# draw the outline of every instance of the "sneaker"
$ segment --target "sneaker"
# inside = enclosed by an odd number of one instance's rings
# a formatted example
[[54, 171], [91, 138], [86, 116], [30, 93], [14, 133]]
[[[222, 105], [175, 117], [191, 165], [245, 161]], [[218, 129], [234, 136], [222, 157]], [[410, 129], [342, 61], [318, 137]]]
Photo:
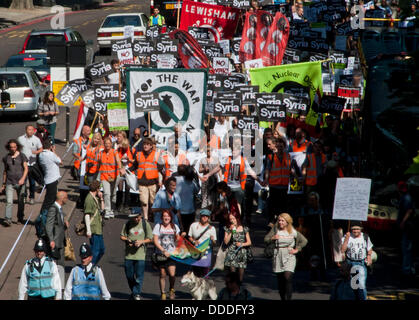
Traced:
[[4, 219], [4, 226], [9, 227], [13, 224], [12, 223], [11, 219]]
[[257, 209], [256, 212], [258, 214], [262, 214], [263, 213], [262, 209]]
[[29, 200], [29, 204], [32, 205], [36, 204], [35, 203], [35, 202], [34, 198], [30, 198]]
[[172, 287], [172, 289], [170, 289], [169, 299], [172, 300], [176, 299], [175, 298], [175, 291]]
[[141, 299], [140, 295], [134, 295], [133, 299], [136, 300], [141, 300]]
[[161, 293], [161, 300], [166, 300], [166, 293]]

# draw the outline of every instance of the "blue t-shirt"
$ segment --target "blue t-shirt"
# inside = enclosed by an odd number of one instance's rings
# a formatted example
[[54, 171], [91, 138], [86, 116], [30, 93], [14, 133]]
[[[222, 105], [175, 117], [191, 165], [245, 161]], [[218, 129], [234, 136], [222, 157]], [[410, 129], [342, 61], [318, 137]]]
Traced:
[[198, 187], [194, 181], [190, 181], [186, 180], [184, 176], [176, 176], [176, 181], [177, 181], [175, 194], [179, 195], [180, 201], [181, 214], [193, 214], [195, 211], [195, 206], [194, 195], [199, 191]]
[[[176, 209], [174, 210], [180, 210], [181, 206], [181, 201], [178, 194], [175, 192], [170, 200], [168, 199], [166, 190], [161, 189], [157, 192], [152, 208], [157, 209], [169, 209], [172, 207]], [[161, 212], [156, 212], [154, 215], [154, 224], [158, 224], [162, 223], [161, 216]], [[174, 216], [174, 220], [173, 222], [180, 227], [180, 226], [177, 215], [175, 215], [173, 211]]]
[[397, 223], [400, 224], [402, 221], [406, 213], [409, 209], [414, 209], [414, 203], [412, 197], [409, 195], [411, 194], [403, 194], [400, 199], [399, 206], [399, 210], [397, 219]]

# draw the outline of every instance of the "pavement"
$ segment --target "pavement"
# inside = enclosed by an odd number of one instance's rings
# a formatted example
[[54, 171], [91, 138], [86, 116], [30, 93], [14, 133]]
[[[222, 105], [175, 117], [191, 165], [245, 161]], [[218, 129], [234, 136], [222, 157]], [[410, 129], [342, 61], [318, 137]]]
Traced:
[[[14, 205], [12, 219], [13, 223], [11, 227], [6, 227], [0, 225], [0, 262], [0, 300], [17, 300], [17, 291], [21, 270], [26, 260], [33, 256], [33, 245], [37, 238], [35, 232], [34, 222], [39, 213], [44, 197], [45, 191], [42, 195], [39, 189], [35, 196], [35, 205], [25, 204], [25, 219], [28, 219], [27, 224], [23, 225], [16, 224], [17, 205]], [[72, 161], [71, 150], [64, 156], [68, 147], [64, 141], [65, 135], [65, 124], [66, 116], [64, 110], [58, 115], [56, 136], [57, 144], [57, 154], [62, 158], [63, 162], [60, 171], [62, 177], [57, 188], [68, 192], [69, 200], [63, 209], [66, 214], [66, 218], [71, 219], [71, 215], [75, 209], [78, 196], [78, 183], [72, 179], [70, 172]], [[76, 122], [78, 108], [74, 107], [70, 113], [70, 131], [72, 134]], [[0, 195], [0, 217], [3, 218], [5, 210], [5, 194]], [[3, 130], [6, 126], [5, 124], [1, 124]], [[24, 126], [22, 126], [22, 132], [24, 132]], [[12, 125], [19, 125], [17, 122]]]
[[[51, 10], [52, 7], [35, 6], [35, 9], [25, 10], [11, 9], [3, 7], [0, 7], [0, 30], [6, 29], [20, 25], [30, 23], [30, 24], [38, 22], [44, 19], [50, 18], [57, 13]], [[125, 2], [126, 0], [119, 0], [111, 2], [108, 2], [100, 4], [100, 7], [104, 7], [111, 6], [119, 2]], [[65, 14], [70, 14], [77, 11], [72, 11], [72, 8], [68, 7], [63, 7]]]

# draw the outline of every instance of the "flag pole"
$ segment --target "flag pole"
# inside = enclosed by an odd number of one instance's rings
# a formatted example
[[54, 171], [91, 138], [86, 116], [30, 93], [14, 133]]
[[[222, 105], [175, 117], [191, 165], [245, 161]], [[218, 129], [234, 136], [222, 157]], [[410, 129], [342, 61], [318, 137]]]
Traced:
[[180, 0], [178, 0], [177, 3], [177, 29], [179, 29], [180, 12]]

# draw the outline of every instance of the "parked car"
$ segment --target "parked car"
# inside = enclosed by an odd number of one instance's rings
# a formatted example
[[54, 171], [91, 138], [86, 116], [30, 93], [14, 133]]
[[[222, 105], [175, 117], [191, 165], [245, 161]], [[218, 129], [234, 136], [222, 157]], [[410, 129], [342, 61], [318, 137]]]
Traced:
[[19, 52], [20, 54], [29, 53], [47, 53], [47, 45], [48, 41], [61, 41], [65, 42], [74, 41], [80, 41], [86, 42], [86, 59], [86, 65], [93, 63], [93, 57], [94, 51], [92, 46], [93, 42], [91, 40], [87, 42], [83, 39], [82, 35], [77, 31], [71, 28], [66, 28], [64, 29], [36, 30], [32, 30], [26, 38], [21, 51]]
[[147, 16], [143, 13], [128, 13], [124, 14], [112, 14], [107, 16], [102, 23], [98, 30], [97, 39], [100, 53], [111, 47], [111, 40], [122, 40], [124, 37], [124, 30], [125, 26], [134, 26], [134, 39], [144, 39], [146, 34], [146, 29], [148, 22]]
[[29, 53], [25, 54], [21, 54], [10, 56], [4, 67], [25, 67], [34, 69], [40, 78], [42, 82], [49, 82], [50, 74], [50, 67], [47, 62], [48, 61], [46, 53]]
[[35, 117], [37, 114], [37, 109], [38, 103], [42, 100], [47, 88], [41, 84], [36, 73], [32, 68], [13, 67], [7, 68], [0, 68], [0, 80], [5, 83], [5, 91], [10, 94], [10, 103], [0, 109], [0, 115], [11, 114], [26, 114]]

